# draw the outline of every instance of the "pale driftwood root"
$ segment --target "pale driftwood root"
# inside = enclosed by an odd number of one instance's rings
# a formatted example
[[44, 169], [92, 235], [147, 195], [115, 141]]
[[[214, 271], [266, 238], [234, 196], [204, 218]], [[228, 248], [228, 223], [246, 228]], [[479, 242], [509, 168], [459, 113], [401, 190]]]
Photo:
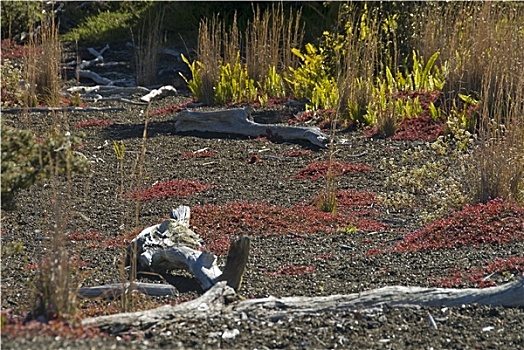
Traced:
[[186, 110], [179, 113], [174, 117], [176, 131], [181, 132], [188, 132], [192, 131], [230, 134], [234, 134], [253, 137], [266, 136], [273, 139], [292, 140], [304, 140], [323, 148], [327, 147], [330, 138], [318, 128], [314, 127], [299, 127], [271, 124], [260, 124], [253, 121], [250, 116], [251, 108], [245, 109], [232, 109], [204, 112]]
[[61, 112], [95, 112], [118, 111], [125, 111], [126, 109], [122, 107], [35, 107], [33, 108], [20, 108], [2, 109], [1, 112], [2, 113], [16, 114], [24, 112], [33, 113], [38, 113]]
[[232, 288], [228, 287], [225, 281], [218, 283], [199, 298], [191, 301], [173, 306], [167, 305], [158, 308], [140, 312], [124, 313], [106, 316], [102, 316], [84, 319], [81, 323], [85, 326], [95, 326], [112, 334], [116, 334], [127, 331], [132, 328], [146, 329], [162, 321], [174, 319], [180, 316], [184, 319], [191, 320], [216, 316], [224, 311], [225, 306], [237, 299], [237, 295]]
[[384, 305], [395, 307], [426, 306], [435, 307], [448, 307], [472, 304], [511, 307], [524, 307], [524, 277], [519, 280], [496, 287], [481, 289], [461, 289], [406, 287], [393, 286], [347, 295], [337, 295], [322, 297], [292, 297], [276, 298], [272, 297], [239, 301], [233, 289], [227, 285], [226, 281], [219, 282], [199, 298], [186, 303], [173, 306], [166, 305], [159, 308], [141, 312], [127, 313], [89, 318], [82, 321], [82, 325], [95, 326], [116, 333], [132, 328], [145, 329], [161, 321], [174, 319], [181, 320], [190, 320], [213, 317], [223, 314], [234, 316], [245, 314], [252, 318], [266, 320], [277, 314], [291, 316], [296, 315], [313, 314], [318, 315], [324, 313], [352, 310], [361, 310]]
[[152, 296], [160, 296], [179, 295], [178, 291], [174, 286], [166, 284], [145, 283], [141, 282], [137, 282], [133, 283], [120, 283], [104, 285], [101, 286], [87, 287], [80, 288], [76, 294], [81, 298], [106, 298], [110, 299], [121, 295], [125, 292], [131, 291], [135, 291]]

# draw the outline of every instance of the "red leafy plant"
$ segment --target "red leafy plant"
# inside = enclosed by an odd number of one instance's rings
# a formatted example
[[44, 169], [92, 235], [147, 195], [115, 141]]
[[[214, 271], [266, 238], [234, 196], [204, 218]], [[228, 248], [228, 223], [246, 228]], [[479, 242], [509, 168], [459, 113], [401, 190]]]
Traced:
[[104, 127], [109, 126], [114, 124], [114, 122], [109, 120], [97, 119], [91, 119], [85, 121], [74, 124], [74, 126], [78, 128], [93, 127]]
[[152, 110], [150, 113], [151, 116], [159, 115], [163, 115], [171, 113], [175, 113], [180, 111], [186, 109], [188, 104], [189, 104], [193, 101], [189, 101], [177, 105], [173, 105], [156, 109]]
[[312, 151], [308, 150], [289, 150], [291, 151], [286, 151], [282, 153], [282, 156], [287, 157], [298, 157], [304, 155], [310, 155]]
[[434, 121], [428, 114], [414, 118], [407, 118], [402, 121], [395, 133], [391, 138], [395, 140], [404, 140], [413, 141], [417, 140], [426, 141], [434, 141], [442, 134], [446, 127], [445, 123], [441, 121]]
[[486, 244], [494, 244], [503, 245], [507, 243], [524, 240], [524, 206], [499, 199], [494, 199], [485, 204], [467, 205], [461, 210], [453, 213], [449, 216], [430, 223], [424, 227], [408, 235], [392, 249], [396, 252], [424, 251], [438, 249], [452, 249], [467, 246], [477, 247]]
[[1, 42], [1, 48], [0, 57], [2, 60], [7, 59], [15, 59], [20, 58], [27, 57], [29, 49], [28, 47], [15, 43], [12, 39], [3, 39]]
[[176, 198], [183, 198], [188, 197], [196, 193], [209, 190], [212, 186], [189, 180], [169, 180], [171, 181], [157, 182], [149, 188], [141, 189], [124, 194], [124, 198], [130, 198], [136, 200], [145, 201], [155, 199], [162, 199], [175, 197]]
[[357, 164], [352, 164], [336, 162], [322, 161], [320, 162], [314, 162], [299, 170], [295, 176], [296, 179], [307, 179], [315, 181], [326, 176], [331, 166], [331, 171], [334, 176], [340, 176], [350, 172], [362, 172], [371, 171], [372, 169], [368, 166]]
[[504, 273], [518, 276], [524, 274], [524, 257], [513, 256], [506, 258], [497, 258], [484, 264], [484, 267], [474, 267], [466, 271], [451, 271], [452, 275], [449, 277], [445, 277], [440, 279], [430, 276], [432, 280], [433, 285], [440, 287], [451, 288], [467, 287], [470, 286], [481, 288], [494, 286], [497, 284], [494, 280], [493, 275], [502, 274], [502, 278], [503, 282], [507, 282]]
[[267, 236], [275, 236], [295, 234], [336, 233], [340, 227], [345, 227], [350, 224], [363, 231], [384, 231], [388, 226], [369, 217], [359, 217], [361, 206], [371, 202], [373, 198], [371, 194], [360, 195], [356, 193], [348, 194], [344, 191], [338, 191], [336, 195], [342, 199], [336, 213], [326, 213], [316, 208], [313, 203], [299, 203], [290, 207], [274, 205], [264, 203], [232, 202], [221, 205], [208, 204], [193, 207], [192, 222], [197, 233], [208, 243], [205, 248], [219, 255], [224, 254], [229, 246], [229, 239], [243, 234]]
[[98, 241], [104, 238], [105, 237], [101, 234], [94, 231], [89, 231], [85, 233], [74, 232], [67, 235], [67, 239], [73, 241]]
[[215, 156], [217, 152], [207, 148], [204, 149], [185, 153], [182, 155], [182, 159], [199, 158], [207, 158]]
[[23, 337], [27, 339], [38, 337], [58, 337], [70, 339], [82, 339], [103, 338], [108, 337], [99, 328], [95, 328], [82, 326], [80, 322], [75, 322], [52, 320], [47, 323], [32, 321], [25, 324], [8, 312], [10, 311], [2, 310], [2, 337], [14, 338]]

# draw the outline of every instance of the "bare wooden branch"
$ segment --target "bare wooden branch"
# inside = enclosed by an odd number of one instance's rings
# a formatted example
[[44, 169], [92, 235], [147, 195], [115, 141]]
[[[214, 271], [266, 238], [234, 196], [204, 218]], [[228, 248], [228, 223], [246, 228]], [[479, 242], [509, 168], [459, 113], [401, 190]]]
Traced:
[[255, 137], [262, 136], [266, 136], [273, 139], [294, 140], [306, 140], [317, 146], [326, 147], [330, 138], [318, 128], [314, 127], [296, 127], [283, 125], [269, 124], [259, 124], [253, 121], [250, 115], [251, 108], [245, 109], [233, 109], [205, 112], [185, 110], [177, 114], [174, 118], [176, 130], [180, 132], [196, 131], [201, 132], [210, 132], [242, 135]]
[[151, 91], [146, 95], [142, 96], [140, 99], [145, 102], [151, 102], [151, 100], [168, 96], [174, 96], [177, 94], [177, 90], [172, 86], [168, 85], [167, 86], [163, 86], [158, 89], [155, 89]]
[[120, 283], [89, 287], [83, 287], [78, 290], [77, 295], [82, 298], [113, 298], [120, 295], [125, 291], [131, 290], [135, 290], [144, 294], [152, 296], [161, 296], [178, 295], [178, 291], [174, 286], [167, 284], [161, 284], [138, 282], [131, 283]]
[[132, 328], [144, 329], [166, 319], [188, 320], [214, 317], [225, 314], [235, 317], [242, 314], [247, 314], [251, 319], [266, 320], [276, 314], [280, 315], [285, 314], [289, 316], [308, 314], [318, 314], [348, 310], [360, 310], [385, 305], [396, 307], [422, 306], [441, 307], [459, 306], [465, 304], [474, 304], [511, 307], [524, 307], [524, 277], [519, 280], [496, 287], [477, 289], [472, 288], [464, 289], [408, 287], [393, 286], [347, 295], [337, 295], [321, 297], [292, 297], [276, 298], [272, 297], [239, 301], [233, 289], [224, 281], [218, 283], [199, 298], [186, 303], [173, 306], [166, 305], [158, 308], [141, 312], [125, 313], [84, 319], [82, 323], [87, 326], [95, 326], [108, 330], [113, 333]]
[[56, 112], [94, 112], [117, 111], [125, 111], [126, 109], [122, 107], [36, 107], [32, 108], [22, 108], [2, 109], [0, 113], [4, 113], [15, 114], [24, 112], [33, 113], [46, 113], [55, 111]]
[[93, 80], [95, 83], [103, 85], [113, 85], [114, 83], [112, 80], [105, 78], [94, 72], [82, 69], [78, 69], [77, 72], [77, 76], [87, 78]]

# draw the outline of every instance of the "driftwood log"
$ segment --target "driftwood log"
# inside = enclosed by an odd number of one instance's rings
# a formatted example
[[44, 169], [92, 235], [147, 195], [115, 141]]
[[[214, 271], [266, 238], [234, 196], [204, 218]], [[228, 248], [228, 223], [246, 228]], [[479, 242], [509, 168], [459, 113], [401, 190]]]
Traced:
[[244, 109], [231, 109], [205, 112], [185, 110], [177, 114], [174, 118], [176, 131], [181, 132], [188, 132], [192, 131], [203, 132], [209, 132], [241, 135], [254, 137], [265, 136], [274, 140], [305, 140], [315, 145], [323, 148], [327, 147], [329, 137], [318, 128], [314, 127], [299, 127], [271, 124], [261, 124], [254, 122], [250, 115], [252, 109], [249, 107]]
[[[151, 273], [162, 276], [173, 270], [186, 270], [193, 274], [196, 280], [204, 291], [221, 281], [226, 281], [227, 285], [235, 290], [239, 290], [249, 253], [250, 245], [250, 239], [244, 235], [231, 244], [223, 273], [216, 264], [216, 256], [210, 252], [197, 250], [202, 247], [202, 242], [199, 236], [189, 228], [190, 208], [186, 206], [180, 206], [170, 212], [170, 218], [165, 220], [161, 223], [144, 229], [128, 246], [126, 264], [131, 267], [131, 271]], [[131, 289], [149, 295], [170, 295], [177, 294], [176, 286], [134, 282], [136, 283], [117, 284], [80, 288], [77, 293], [81, 297], [87, 298], [100, 297], [113, 297]]]
[[330, 312], [354, 310], [364, 310], [385, 305], [392, 307], [426, 306], [435, 307], [451, 307], [466, 304], [473, 304], [512, 307], [524, 307], [524, 277], [519, 280], [496, 287], [477, 289], [472, 288], [464, 289], [405, 287], [395, 286], [382, 288], [354, 294], [319, 297], [289, 297], [277, 298], [271, 297], [259, 299], [240, 300], [234, 290], [224, 282], [219, 282], [199, 298], [188, 302], [173, 306], [167, 305], [154, 309], [140, 312], [126, 313], [83, 319], [82, 324], [88, 326], [95, 326], [114, 334], [132, 329], [146, 329], [162, 321], [171, 320], [181, 321], [215, 317], [226, 314], [234, 318], [243, 315], [262, 321], [266, 321], [272, 317], [286, 315], [290, 317], [307, 314], [319, 315]]
[[2, 109], [1, 112], [2, 113], [16, 114], [25, 112], [32, 113], [38, 113], [61, 112], [95, 112], [118, 111], [125, 111], [126, 109], [122, 107], [34, 107], [32, 108], [20, 108]]

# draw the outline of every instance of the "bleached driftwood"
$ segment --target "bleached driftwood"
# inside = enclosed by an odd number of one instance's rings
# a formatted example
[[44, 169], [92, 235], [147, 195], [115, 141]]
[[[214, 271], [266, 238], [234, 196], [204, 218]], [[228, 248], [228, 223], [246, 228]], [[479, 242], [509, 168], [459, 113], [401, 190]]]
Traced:
[[157, 89], [154, 89], [147, 94], [141, 97], [140, 99], [145, 102], [150, 102], [154, 99], [159, 98], [170, 96], [174, 96], [177, 94], [177, 90], [172, 86], [171, 85], [167, 85], [161, 87]]
[[81, 77], [90, 79], [94, 81], [95, 83], [105, 85], [113, 85], [114, 83], [113, 81], [107, 78], [105, 78], [94, 72], [88, 70], [78, 69], [76, 73], [77, 73], [78, 77]]
[[363, 310], [384, 305], [395, 307], [424, 306], [437, 307], [450, 307], [471, 304], [511, 307], [524, 307], [524, 277], [519, 280], [496, 287], [477, 289], [472, 288], [464, 289], [405, 287], [393, 286], [347, 295], [337, 295], [321, 297], [292, 297], [276, 298], [272, 297], [239, 301], [235, 291], [223, 282], [219, 282], [199, 298], [185, 303], [173, 306], [168, 305], [145, 311], [88, 318], [82, 321], [83, 325], [94, 326], [107, 330], [111, 333], [116, 333], [129, 330], [130, 328], [145, 329], [165, 320], [178, 321], [215, 317], [221, 315], [229, 315], [231, 319], [238, 318], [243, 314], [260, 321], [266, 321], [276, 315], [286, 315], [290, 317], [307, 314], [320, 315], [324, 313], [354, 310]]
[[137, 86], [130, 87], [112, 86], [97, 85], [95, 86], [77, 86], [68, 88], [67, 91], [71, 93], [97, 93], [103, 96], [107, 96], [123, 94], [128, 95], [135, 94], [148, 94], [151, 90], [145, 87]]
[[6, 113], [15, 114], [24, 112], [35, 113], [58, 112], [95, 112], [118, 111], [125, 111], [126, 109], [122, 107], [36, 107], [32, 108], [20, 108], [2, 109], [0, 113]]
[[216, 256], [210, 252], [197, 250], [203, 245], [199, 236], [189, 228], [190, 208], [186, 206], [180, 206], [170, 212], [170, 219], [166, 219], [161, 223], [144, 229], [130, 244], [128, 248], [128, 265], [136, 260], [138, 271], [152, 271], [159, 274], [163, 274], [173, 270], [186, 270], [192, 273], [202, 288], [206, 291], [219, 281], [227, 280], [229, 285], [238, 290], [249, 252], [249, 238], [241, 237], [239, 242], [232, 244], [226, 265], [223, 274], [216, 264]]
[[161, 296], [178, 295], [178, 291], [174, 286], [167, 284], [137, 282], [131, 283], [118, 283], [99, 286], [78, 288], [77, 295], [82, 298], [96, 298], [100, 297], [105, 298], [113, 298], [116, 296], [120, 295], [125, 291], [134, 290], [150, 296]]
[[330, 138], [318, 128], [314, 127], [299, 127], [271, 124], [261, 124], [254, 122], [250, 115], [252, 109], [249, 107], [244, 109], [232, 109], [204, 112], [185, 110], [177, 114], [174, 118], [176, 131], [183, 132], [194, 131], [244, 135], [253, 137], [266, 136], [271, 139], [294, 140], [306, 140], [317, 146], [326, 147]]

